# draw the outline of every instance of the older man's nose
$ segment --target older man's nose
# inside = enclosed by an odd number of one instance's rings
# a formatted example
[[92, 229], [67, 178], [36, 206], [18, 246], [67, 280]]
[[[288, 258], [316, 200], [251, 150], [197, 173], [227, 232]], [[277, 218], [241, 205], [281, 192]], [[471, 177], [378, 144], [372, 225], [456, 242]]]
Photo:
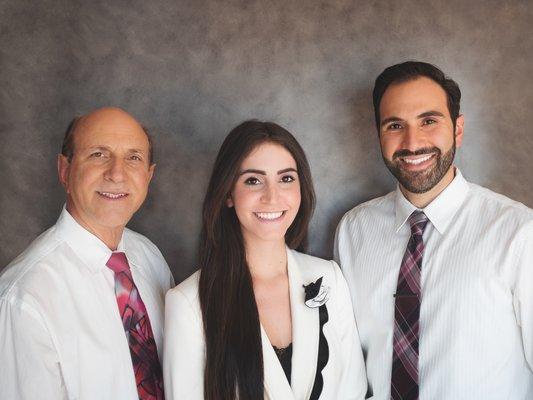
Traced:
[[109, 166], [105, 172], [104, 177], [108, 180], [115, 182], [120, 182], [124, 180], [125, 172], [125, 162], [122, 158], [115, 157], [110, 160]]

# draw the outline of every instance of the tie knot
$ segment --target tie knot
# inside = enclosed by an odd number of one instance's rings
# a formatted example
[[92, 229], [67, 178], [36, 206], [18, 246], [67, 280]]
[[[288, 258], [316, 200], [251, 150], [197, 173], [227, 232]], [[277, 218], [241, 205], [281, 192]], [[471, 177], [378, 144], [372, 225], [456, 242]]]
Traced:
[[106, 265], [108, 267], [116, 273], [122, 272], [130, 269], [126, 256], [124, 252], [113, 252], [111, 256], [107, 262]]
[[426, 215], [421, 211], [416, 210], [412, 213], [408, 219], [411, 229], [411, 234], [414, 235], [423, 235], [426, 226], [428, 222], [428, 219]]

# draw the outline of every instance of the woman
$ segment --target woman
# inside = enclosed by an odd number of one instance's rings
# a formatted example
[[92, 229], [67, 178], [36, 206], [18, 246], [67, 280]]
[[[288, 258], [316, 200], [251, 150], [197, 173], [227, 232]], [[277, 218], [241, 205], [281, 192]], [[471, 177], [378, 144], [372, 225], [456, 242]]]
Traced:
[[165, 317], [164, 378], [167, 399], [254, 400], [363, 399], [366, 391], [366, 380], [363, 360], [346, 283], [336, 263], [298, 253], [306, 244], [308, 226], [314, 207], [315, 198], [308, 164], [302, 148], [290, 133], [274, 123], [247, 121], [233, 129], [224, 141], [216, 159], [203, 207], [203, 223], [200, 250], [201, 269], [167, 294]]

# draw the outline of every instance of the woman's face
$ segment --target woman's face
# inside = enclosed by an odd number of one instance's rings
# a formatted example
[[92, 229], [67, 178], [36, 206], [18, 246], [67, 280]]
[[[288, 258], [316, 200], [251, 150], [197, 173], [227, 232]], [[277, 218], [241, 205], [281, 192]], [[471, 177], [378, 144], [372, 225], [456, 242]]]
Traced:
[[301, 201], [300, 186], [296, 162], [288, 150], [278, 144], [267, 142], [256, 146], [252, 151], [243, 161], [239, 170], [239, 175], [227, 203], [228, 207], [234, 207], [239, 221], [245, 242], [247, 246], [266, 241], [284, 241], [285, 234], [297, 215]]

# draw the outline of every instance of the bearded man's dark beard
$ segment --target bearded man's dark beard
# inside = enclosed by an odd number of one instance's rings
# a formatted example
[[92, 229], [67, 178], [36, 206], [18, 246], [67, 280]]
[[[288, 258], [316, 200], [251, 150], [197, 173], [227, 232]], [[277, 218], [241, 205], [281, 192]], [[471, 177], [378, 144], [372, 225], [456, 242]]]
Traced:
[[[440, 182], [447, 172], [452, 164], [454, 159], [456, 149], [455, 138], [453, 144], [449, 151], [442, 155], [440, 150], [436, 147], [420, 149], [414, 152], [406, 150], [400, 150], [394, 153], [391, 162], [383, 157], [385, 163], [390, 172], [393, 174], [401, 185], [410, 192], [419, 194], [428, 192]], [[405, 170], [400, 167], [401, 163], [399, 157], [428, 154], [435, 153], [436, 160], [433, 166], [423, 171], [409, 171]]]

